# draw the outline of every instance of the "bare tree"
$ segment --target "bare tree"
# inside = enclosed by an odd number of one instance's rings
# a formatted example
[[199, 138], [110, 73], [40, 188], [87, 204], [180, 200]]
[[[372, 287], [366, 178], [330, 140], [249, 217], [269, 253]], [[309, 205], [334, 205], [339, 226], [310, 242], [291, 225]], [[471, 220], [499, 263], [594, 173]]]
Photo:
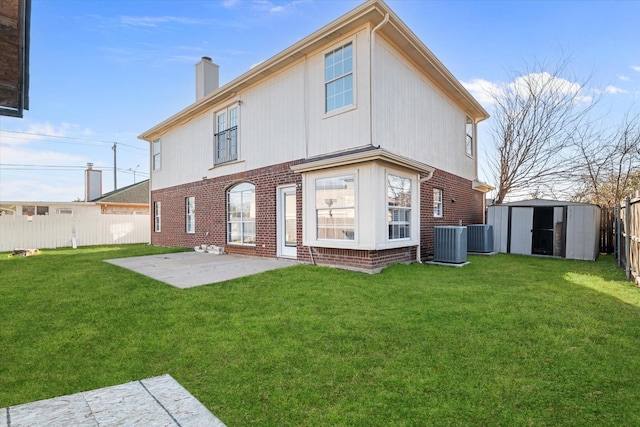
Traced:
[[618, 202], [637, 189], [640, 182], [640, 113], [630, 117], [628, 113], [617, 128], [607, 133], [593, 133], [585, 132], [573, 140], [576, 155], [575, 168], [567, 176], [581, 185], [574, 195], [575, 200], [593, 203], [605, 207], [612, 207]]
[[596, 101], [585, 93], [585, 87], [588, 82], [575, 83], [575, 79], [569, 80], [565, 77], [567, 73], [568, 60], [562, 60], [551, 67], [537, 62], [532, 65], [525, 64], [523, 71], [513, 73], [513, 82], [495, 86], [490, 94], [493, 102], [493, 126], [494, 144], [497, 155], [490, 160], [497, 185], [496, 204], [502, 203], [508, 194], [527, 194], [533, 192], [537, 194], [552, 193], [554, 187], [571, 167], [571, 160], [566, 154], [572, 136], [588, 123], [590, 112]]

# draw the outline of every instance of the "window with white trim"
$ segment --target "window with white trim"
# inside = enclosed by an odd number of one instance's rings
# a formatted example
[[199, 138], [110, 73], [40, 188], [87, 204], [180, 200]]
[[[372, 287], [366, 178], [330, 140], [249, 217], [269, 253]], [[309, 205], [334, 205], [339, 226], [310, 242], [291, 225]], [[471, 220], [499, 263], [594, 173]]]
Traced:
[[387, 193], [388, 215], [388, 240], [407, 239], [411, 237], [411, 179], [389, 174], [387, 176]]
[[433, 216], [439, 218], [443, 217], [443, 190], [434, 188], [433, 191]]
[[214, 165], [230, 162], [238, 159], [238, 133], [239, 107], [236, 105], [227, 108], [216, 113], [216, 132], [214, 138]]
[[248, 245], [255, 245], [256, 241], [256, 234], [255, 221], [256, 215], [255, 192], [255, 185], [248, 183], [241, 183], [228, 190], [227, 195], [227, 213], [228, 217], [227, 224], [227, 242], [231, 244]]
[[353, 44], [350, 42], [324, 55], [325, 57], [325, 113], [353, 104]]
[[316, 179], [315, 182], [316, 216], [316, 235], [317, 239], [347, 240], [354, 240], [355, 234], [355, 180], [354, 175], [347, 175], [344, 176]]
[[152, 142], [152, 166], [154, 171], [160, 169], [161, 165], [161, 139], [157, 139]]
[[186, 233], [195, 233], [195, 196], [185, 197], [185, 207]]
[[474, 153], [474, 125], [472, 119], [466, 116], [466, 132], [465, 147], [465, 151], [466, 155], [472, 157]]
[[161, 203], [160, 201], [156, 201], [155, 203], [154, 201], [154, 231], [156, 232], [160, 232], [161, 230]]

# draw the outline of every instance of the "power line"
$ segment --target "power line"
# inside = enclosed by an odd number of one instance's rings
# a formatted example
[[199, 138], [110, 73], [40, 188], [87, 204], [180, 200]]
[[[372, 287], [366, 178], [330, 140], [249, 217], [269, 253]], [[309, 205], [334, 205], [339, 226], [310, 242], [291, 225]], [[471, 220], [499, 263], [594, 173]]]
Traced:
[[[15, 171], [19, 170], [28, 171], [38, 170], [42, 171], [46, 170], [55, 171], [72, 171], [85, 170], [87, 166], [59, 165], [41, 165], [19, 164], [0, 164], [1, 169]], [[101, 167], [96, 171], [113, 171], [113, 167]], [[122, 168], [117, 168], [117, 171], [132, 174], [134, 173], [128, 169]], [[147, 176], [150, 174], [143, 171], [136, 171], [136, 174]]]
[[[98, 142], [112, 144], [117, 142], [114, 141], [103, 140], [97, 139], [83, 138], [62, 136], [37, 133], [18, 131], [6, 130], [2, 129], [4, 130], [0, 130], [0, 133], [4, 132], [9, 133], [25, 135], [38, 136], [53, 138], [57, 138], [64, 139], [80, 141], [93, 142]], [[119, 142], [116, 144], [125, 146], [134, 149], [142, 151], [149, 151], [144, 149], [131, 145]]]

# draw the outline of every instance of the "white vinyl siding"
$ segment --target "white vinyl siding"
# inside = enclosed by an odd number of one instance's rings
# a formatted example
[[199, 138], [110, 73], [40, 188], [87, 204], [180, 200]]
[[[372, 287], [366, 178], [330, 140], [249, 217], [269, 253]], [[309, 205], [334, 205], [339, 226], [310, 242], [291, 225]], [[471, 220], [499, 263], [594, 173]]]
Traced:
[[[370, 68], [368, 43], [370, 34], [364, 28], [358, 32], [347, 35], [344, 39], [334, 41], [324, 49], [270, 75], [258, 84], [243, 89], [234, 96], [181, 124], [168, 130], [161, 136], [162, 160], [162, 169], [153, 174], [151, 185], [152, 191], [203, 180], [205, 176], [210, 179], [324, 154], [356, 148], [371, 144], [369, 97], [369, 78]], [[353, 105], [328, 113], [325, 112], [325, 87], [324, 64], [325, 54], [349, 43], [353, 44]], [[227, 108], [238, 106], [237, 160], [215, 165], [215, 144], [218, 122], [217, 114], [225, 109], [227, 126], [229, 119]]]
[[[429, 165], [469, 180], [477, 179], [477, 167], [475, 159], [465, 154], [464, 142], [467, 113], [457, 106], [454, 100], [441, 90], [421, 71], [399, 51], [382, 37], [376, 38], [373, 66], [372, 99], [372, 146], [380, 145], [390, 151]], [[474, 141], [474, 149], [477, 149], [477, 141]]]
[[185, 213], [186, 233], [195, 233], [195, 197], [192, 196], [185, 198]]
[[325, 112], [330, 112], [353, 104], [354, 97], [353, 60], [353, 44], [350, 42], [326, 54], [324, 63], [325, 75]]
[[388, 236], [389, 240], [402, 239], [406, 239], [411, 237], [411, 179], [389, 174], [387, 176], [387, 192], [388, 214]]

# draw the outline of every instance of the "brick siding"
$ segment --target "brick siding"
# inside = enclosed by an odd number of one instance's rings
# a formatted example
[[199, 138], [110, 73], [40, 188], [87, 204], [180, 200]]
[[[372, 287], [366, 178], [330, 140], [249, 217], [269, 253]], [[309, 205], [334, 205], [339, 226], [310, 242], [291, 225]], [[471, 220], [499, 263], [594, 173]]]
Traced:
[[[152, 244], [164, 246], [192, 247], [204, 244], [223, 246], [228, 253], [265, 257], [277, 257], [277, 187], [283, 185], [297, 185], [297, 235], [298, 239], [297, 256], [299, 261], [369, 272], [377, 272], [390, 264], [415, 262], [417, 255], [417, 246], [376, 251], [326, 248], [315, 247], [311, 249], [302, 245], [302, 203], [301, 174], [291, 172], [289, 167], [301, 161], [294, 161], [221, 177], [209, 179], [153, 191], [151, 196], [152, 202], [161, 201], [161, 232], [154, 232], [152, 223]], [[433, 227], [437, 225], [457, 225], [461, 220], [463, 225], [481, 223], [483, 218], [483, 194], [472, 189], [470, 181], [442, 171], [436, 171], [431, 179], [421, 184], [421, 231], [421, 255], [423, 259], [433, 253]], [[255, 185], [256, 211], [256, 246], [233, 245], [227, 244], [226, 193], [229, 188], [241, 182], [248, 182]], [[195, 233], [186, 233], [185, 197], [195, 196]], [[433, 218], [433, 188], [443, 189], [443, 218]]]
[[[422, 260], [433, 254], [434, 242], [433, 243], [434, 226], [441, 226], [460, 225], [479, 224], [483, 224], [483, 193], [472, 189], [472, 182], [461, 177], [436, 169], [432, 178], [421, 184], [420, 202], [421, 206], [421, 228], [420, 235]], [[433, 216], [433, 189], [443, 189], [443, 215], [440, 219]]]

